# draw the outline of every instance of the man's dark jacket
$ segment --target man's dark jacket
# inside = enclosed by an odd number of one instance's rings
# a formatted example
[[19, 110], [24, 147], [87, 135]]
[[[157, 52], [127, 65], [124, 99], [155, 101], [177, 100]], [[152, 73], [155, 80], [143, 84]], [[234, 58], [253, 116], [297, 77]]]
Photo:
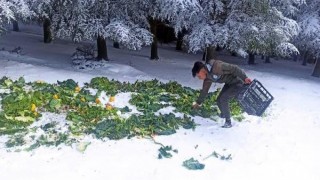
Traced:
[[201, 91], [200, 95], [196, 102], [198, 103], [196, 104], [202, 104], [202, 103], [207, 95], [212, 83], [224, 83], [227, 85], [231, 85], [239, 83], [244, 83], [244, 81], [247, 77], [244, 71], [241, 69], [236, 65], [231, 64], [223, 62], [219, 60], [211, 60], [209, 63], [209, 68], [208, 66], [204, 67], [207, 69], [208, 73], [203, 83], [203, 87]]

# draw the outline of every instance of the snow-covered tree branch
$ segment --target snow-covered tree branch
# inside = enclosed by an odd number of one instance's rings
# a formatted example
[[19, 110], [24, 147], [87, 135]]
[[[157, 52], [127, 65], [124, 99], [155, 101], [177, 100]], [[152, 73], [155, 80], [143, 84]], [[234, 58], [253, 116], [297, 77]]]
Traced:
[[300, 28], [299, 34], [295, 40], [295, 43], [301, 51], [305, 52], [307, 51], [315, 57], [320, 57], [320, 1], [318, 0], [309, 0], [306, 5], [305, 5], [301, 8], [301, 12], [298, 17], [298, 21]]

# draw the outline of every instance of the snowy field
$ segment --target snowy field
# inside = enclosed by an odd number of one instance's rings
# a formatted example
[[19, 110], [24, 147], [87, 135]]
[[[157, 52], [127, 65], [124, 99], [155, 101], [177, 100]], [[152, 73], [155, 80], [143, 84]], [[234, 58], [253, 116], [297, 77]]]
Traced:
[[[243, 68], [251, 79], [259, 79], [275, 98], [267, 112], [267, 116], [261, 118], [245, 115], [245, 120], [241, 123], [234, 121], [234, 127], [229, 129], [219, 128], [223, 123], [222, 119], [216, 122], [199, 117], [194, 118], [198, 125], [194, 131], [181, 129], [175, 134], [168, 136], [156, 136], [155, 140], [165, 145], [170, 145], [179, 152], [170, 159], [157, 159], [159, 146], [149, 139], [134, 138], [130, 139], [101, 141], [90, 139], [91, 143], [83, 153], [67, 146], [46, 148], [42, 147], [30, 152], [8, 152], [4, 147], [6, 137], [0, 136], [0, 180], [18, 180], [95, 179], [182, 179], [257, 180], [285, 179], [298, 180], [304, 179], [313, 180], [320, 180], [320, 174], [318, 166], [320, 160], [320, 110], [320, 79], [311, 77], [312, 66], [302, 66], [297, 62], [273, 60], [273, 64], [264, 64], [261, 59], [257, 59], [258, 64], [253, 66], [245, 65], [247, 60], [222, 54], [220, 59], [237, 64]], [[70, 56], [75, 50], [76, 45], [67, 41], [57, 40], [50, 44], [43, 44], [41, 35], [27, 26], [20, 33], [12, 32], [0, 38], [0, 49], [4, 48], [9, 51], [19, 46], [22, 47], [22, 55], [0, 51], [0, 77], [5, 76], [15, 79], [22, 76], [28, 81], [43, 80], [50, 83], [54, 83], [59, 80], [73, 79], [81, 85], [94, 77], [104, 76], [116, 80], [133, 82], [137, 80], [146, 80], [156, 78], [164, 82], [174, 80], [184, 85], [197, 89], [201, 88], [202, 82], [190, 76], [193, 63], [201, 58], [201, 54], [194, 55], [174, 51], [173, 45], [160, 45], [159, 54], [162, 60], [156, 61], [148, 60], [150, 49], [145, 47], [142, 51], [130, 51], [122, 49], [114, 49], [110, 43], [108, 47], [110, 62], [104, 67], [92, 70], [77, 70], [72, 67]], [[205, 164], [205, 169], [194, 171], [188, 170], [182, 166], [182, 162], [192, 157]], [[213, 157], [205, 158], [215, 151], [222, 155], [232, 155], [232, 160], [226, 161]], [[60, 115], [46, 114], [41, 120], [63, 121], [65, 117]], [[119, 106], [130, 97], [122, 96], [115, 101]], [[212, 86], [212, 91], [222, 85]]]

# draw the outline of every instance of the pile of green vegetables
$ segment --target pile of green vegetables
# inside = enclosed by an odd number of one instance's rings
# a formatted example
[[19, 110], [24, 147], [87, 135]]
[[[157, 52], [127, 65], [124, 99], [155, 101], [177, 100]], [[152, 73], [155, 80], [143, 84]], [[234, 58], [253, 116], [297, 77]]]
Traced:
[[[191, 117], [196, 115], [212, 119], [219, 113], [216, 104], [216, 99], [219, 92], [210, 93], [200, 110], [193, 110], [191, 106], [198, 96], [200, 92], [187, 87], [184, 87], [176, 82], [163, 83], [155, 79], [148, 81], [136, 81], [135, 83], [121, 82], [103, 77], [92, 78], [91, 82], [80, 88], [76, 82], [71, 79], [53, 84], [40, 81], [30, 82], [26, 82], [22, 77], [17, 80], [13, 80], [6, 77], [0, 78], [0, 98], [1, 102], [0, 121], [0, 135], [7, 135], [10, 137], [6, 147], [22, 146], [27, 144], [25, 136], [32, 134], [29, 139], [33, 144], [26, 149], [32, 149], [42, 145], [51, 146], [56, 146], [60, 144], [70, 144], [80, 141], [75, 137], [80, 137], [84, 135], [92, 135], [97, 138], [119, 139], [137, 136], [169, 135], [174, 133], [181, 127], [188, 129], [194, 129], [196, 125]], [[123, 92], [131, 92], [130, 104], [136, 106], [141, 113], [137, 114], [132, 114], [130, 108], [105, 107], [97, 99], [103, 91], [109, 96], [113, 96]], [[54, 123], [50, 123], [37, 127], [31, 125], [41, 117], [44, 112], [49, 112], [66, 115], [66, 124], [68, 131], [61, 132], [55, 129]], [[155, 112], [170, 105], [175, 108], [174, 112], [184, 113], [184, 117], [176, 117], [174, 113], [156, 115]], [[241, 109], [234, 101], [231, 106], [232, 114], [241, 118]], [[124, 118], [118, 113], [131, 113], [129, 118]], [[35, 132], [40, 131], [35, 128], [40, 128], [42, 133], [41, 137], [36, 137]], [[96, 90], [96, 93], [90, 92], [90, 88]]]

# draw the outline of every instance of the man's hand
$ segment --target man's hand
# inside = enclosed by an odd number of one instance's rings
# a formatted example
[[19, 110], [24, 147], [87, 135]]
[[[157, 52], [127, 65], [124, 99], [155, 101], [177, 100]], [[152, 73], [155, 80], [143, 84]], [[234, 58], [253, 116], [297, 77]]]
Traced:
[[195, 102], [194, 102], [192, 106], [193, 109], [198, 109], [202, 106], [200, 105]]
[[246, 78], [244, 81], [245, 84], [249, 84], [253, 81], [249, 78]]

